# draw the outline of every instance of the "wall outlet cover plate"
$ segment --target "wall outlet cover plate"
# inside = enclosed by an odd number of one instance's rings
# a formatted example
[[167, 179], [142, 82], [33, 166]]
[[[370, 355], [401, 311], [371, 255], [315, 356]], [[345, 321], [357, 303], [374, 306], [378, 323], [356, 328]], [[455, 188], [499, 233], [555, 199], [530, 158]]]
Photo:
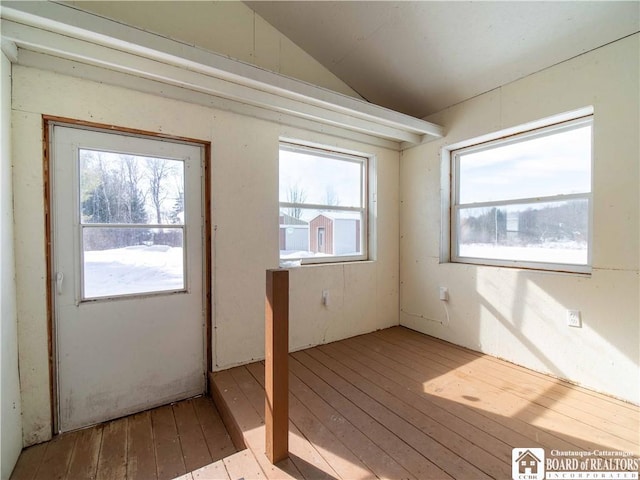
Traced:
[[567, 322], [568, 326], [574, 327], [578, 327], [578, 328], [582, 327], [581, 321], [580, 312], [579, 310], [567, 310]]

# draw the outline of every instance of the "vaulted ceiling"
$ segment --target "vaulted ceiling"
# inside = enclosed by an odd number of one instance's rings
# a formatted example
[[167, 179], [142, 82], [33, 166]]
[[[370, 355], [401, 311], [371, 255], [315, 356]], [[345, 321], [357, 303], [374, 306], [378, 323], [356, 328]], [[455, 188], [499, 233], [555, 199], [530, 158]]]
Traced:
[[480, 2], [375, 2], [257, 1], [245, 3], [257, 13], [369, 101], [414, 116], [423, 117], [452, 105], [634, 33], [640, 31], [640, 1]]
[[[245, 1], [246, 5], [368, 101], [421, 119], [445, 108], [581, 54], [640, 31], [640, 0], [620, 1], [570, 1]], [[233, 43], [237, 38], [224, 35], [230, 30], [217, 27], [221, 21], [229, 21], [228, 16], [218, 14], [239, 10], [230, 2], [195, 1], [144, 2], [64, 1], [69, 4], [157, 33], [206, 48], [209, 43], [224, 45], [231, 56], [241, 48]]]

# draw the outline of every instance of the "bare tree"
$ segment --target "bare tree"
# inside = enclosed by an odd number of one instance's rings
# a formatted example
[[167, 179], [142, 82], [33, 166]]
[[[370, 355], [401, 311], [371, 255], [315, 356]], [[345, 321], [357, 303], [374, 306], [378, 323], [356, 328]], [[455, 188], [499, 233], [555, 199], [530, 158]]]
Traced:
[[[107, 224], [111, 222], [115, 214], [112, 214], [112, 206], [109, 200], [110, 194], [109, 196], [110, 185], [114, 182], [110, 182], [109, 173], [107, 166], [102, 154], [98, 152], [98, 164], [101, 178], [101, 182], [99, 188], [99, 193], [101, 196], [105, 206], [105, 213], [104, 218], [106, 218]], [[116, 195], [117, 200], [119, 203], [119, 195]]]
[[[139, 170], [139, 163], [134, 156], [126, 155], [121, 155], [122, 167], [125, 171], [126, 181], [129, 199], [127, 206], [129, 221], [136, 223], [140, 223], [143, 219], [140, 214], [144, 210], [144, 206], [146, 202], [146, 196], [140, 188], [142, 175]], [[146, 214], [144, 214], [144, 221], [146, 221]]]
[[332, 206], [337, 206], [340, 204], [340, 200], [333, 186], [334, 185], [327, 185], [326, 188], [325, 193], [326, 197], [325, 200], [327, 205]]
[[[297, 183], [291, 186], [290, 186], [287, 192], [287, 202], [292, 203], [299, 204], [304, 203], [307, 197], [306, 191]], [[292, 207], [288, 209], [288, 214], [296, 219], [300, 219], [302, 212], [302, 208], [298, 207]]]
[[167, 197], [167, 191], [165, 183], [165, 179], [172, 173], [173, 169], [169, 162], [163, 159], [151, 158], [147, 158], [146, 160], [149, 185], [149, 192], [155, 211], [157, 224], [162, 224], [162, 206], [163, 202]]
[[[98, 153], [90, 155], [82, 155], [82, 213], [83, 221], [99, 224], [111, 224], [115, 223], [134, 224], [141, 224], [146, 223], [147, 217], [143, 195], [139, 186], [140, 178], [139, 167], [134, 157], [125, 155], [116, 156]], [[99, 229], [92, 230], [86, 241], [91, 248], [106, 249], [138, 244], [145, 240], [145, 236], [141, 231], [132, 229]]]

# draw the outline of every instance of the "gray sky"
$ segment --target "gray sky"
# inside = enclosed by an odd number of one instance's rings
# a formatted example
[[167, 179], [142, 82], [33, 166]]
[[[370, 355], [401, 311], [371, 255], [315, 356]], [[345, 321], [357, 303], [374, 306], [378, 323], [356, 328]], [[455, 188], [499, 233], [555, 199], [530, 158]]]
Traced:
[[588, 192], [591, 188], [591, 125], [493, 149], [461, 155], [460, 162], [461, 187], [460, 196], [460, 204], [481, 202]]
[[288, 201], [287, 193], [290, 187], [297, 187], [303, 190], [306, 195], [305, 203], [318, 204], [327, 204], [328, 192], [337, 199], [337, 203], [332, 203], [342, 206], [361, 207], [361, 180], [362, 166], [361, 162], [337, 160], [324, 157], [318, 157], [305, 153], [280, 150], [279, 200], [284, 202]]

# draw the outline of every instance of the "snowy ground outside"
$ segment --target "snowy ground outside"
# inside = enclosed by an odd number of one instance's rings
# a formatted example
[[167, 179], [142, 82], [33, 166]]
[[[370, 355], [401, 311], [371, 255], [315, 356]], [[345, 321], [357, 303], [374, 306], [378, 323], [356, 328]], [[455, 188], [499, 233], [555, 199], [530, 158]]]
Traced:
[[171, 247], [164, 245], [138, 245], [116, 249], [84, 252], [84, 298], [90, 298], [141, 293], [180, 290], [184, 289], [183, 270], [183, 249], [179, 247]]
[[569, 242], [562, 243], [551, 243], [532, 246], [505, 246], [489, 244], [461, 244], [459, 255], [462, 257], [525, 261], [551, 263], [573, 264], [578, 265], [587, 263], [587, 249], [585, 243]]
[[340, 256], [359, 255], [359, 252], [346, 253], [341, 255], [334, 255], [318, 252], [302, 251], [284, 250], [280, 250], [280, 266], [284, 268], [295, 266], [299, 266], [301, 264], [300, 260], [306, 258], [331, 257], [336, 256]]
[[[84, 256], [84, 297], [90, 298], [152, 292], [182, 290], [184, 286], [183, 271], [183, 248], [160, 245], [139, 245], [122, 248], [97, 251], [85, 251]], [[460, 246], [460, 255], [466, 257], [529, 261], [572, 264], [587, 264], [587, 251], [584, 244], [559, 244], [515, 247], [507, 246], [495, 246], [491, 244], [469, 244]], [[327, 254], [304, 251], [281, 251], [280, 260], [291, 260], [303, 258], [328, 256]]]
[[319, 257], [331, 256], [328, 254], [317, 252], [316, 253], [308, 251], [281, 250], [280, 251], [280, 260], [287, 260], [304, 258]]

